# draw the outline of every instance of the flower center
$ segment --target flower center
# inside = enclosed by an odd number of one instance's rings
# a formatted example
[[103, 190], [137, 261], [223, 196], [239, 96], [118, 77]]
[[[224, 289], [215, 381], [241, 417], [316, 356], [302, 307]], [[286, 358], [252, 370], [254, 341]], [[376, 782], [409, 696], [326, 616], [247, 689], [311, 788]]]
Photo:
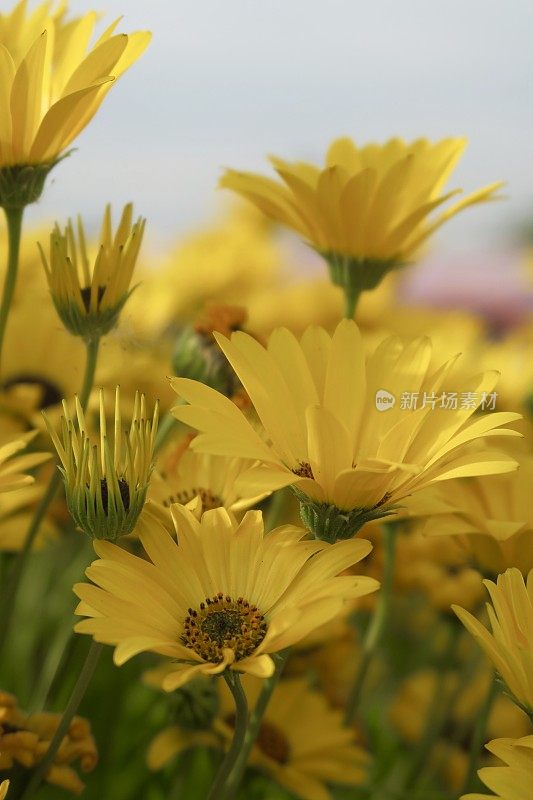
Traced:
[[189, 608], [184, 624], [184, 631], [180, 639], [184, 645], [194, 650], [206, 661], [217, 663], [222, 660], [224, 649], [232, 649], [237, 660], [245, 658], [253, 653], [265, 637], [267, 629], [266, 620], [256, 607], [241, 597], [235, 601], [229, 596], [219, 592], [216, 596], [201, 603], [198, 610]]
[[34, 374], [29, 374], [22, 373], [13, 377], [2, 383], [2, 388], [7, 389], [13, 388], [18, 384], [29, 384], [33, 386], [37, 386], [41, 391], [39, 406], [40, 410], [60, 403], [64, 393], [54, 384], [46, 379]]
[[269, 721], [265, 720], [261, 724], [256, 743], [262, 752], [269, 757], [279, 763], [284, 764], [288, 762], [290, 757], [290, 745], [282, 730]]
[[203, 510], [210, 510], [222, 507], [223, 503], [222, 499], [217, 495], [213, 493], [210, 489], [205, 489], [201, 487], [194, 487], [188, 490], [179, 491], [167, 498], [163, 504], [167, 507], [174, 503], [178, 503], [185, 505], [197, 496], [201, 497]]
[[4, 721], [0, 723], [1, 732], [3, 735], [17, 733], [24, 729], [8, 722]]
[[[285, 764], [290, 760], [291, 750], [290, 744], [282, 730], [278, 726], [267, 720], [263, 720], [260, 726], [257, 738], [255, 744], [261, 751], [265, 755], [280, 764]], [[230, 713], [224, 717], [224, 720], [230, 727], [235, 728], [235, 713]]]
[[220, 304], [210, 304], [205, 308], [203, 312], [197, 320], [194, 327], [196, 332], [214, 341], [213, 333], [218, 332], [223, 334], [228, 337], [235, 331], [240, 330], [247, 319], [247, 313], [245, 308], [238, 306], [232, 306]]
[[311, 465], [307, 462], [300, 461], [298, 468], [293, 468], [292, 472], [300, 477], [314, 479], [313, 471], [312, 470]]

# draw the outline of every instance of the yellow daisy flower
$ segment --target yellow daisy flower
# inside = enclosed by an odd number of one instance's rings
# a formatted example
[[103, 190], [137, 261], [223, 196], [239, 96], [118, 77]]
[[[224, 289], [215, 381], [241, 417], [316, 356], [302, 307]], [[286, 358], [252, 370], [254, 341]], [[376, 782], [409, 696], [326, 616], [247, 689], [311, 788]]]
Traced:
[[163, 688], [170, 692], [200, 674], [215, 676], [227, 668], [264, 677], [273, 674], [274, 664], [271, 656], [305, 637], [310, 631], [336, 616], [347, 600], [375, 590], [378, 582], [368, 578], [335, 576], [368, 554], [370, 546], [365, 540], [345, 542], [332, 546], [316, 541], [302, 541], [307, 531], [290, 526], [278, 528], [265, 536], [261, 512], [248, 511], [239, 525], [223, 508], [206, 511], [199, 521], [185, 506], [173, 505], [178, 541], [156, 524], [142, 529], [139, 536], [149, 560], [132, 555], [107, 542], [93, 542], [100, 559], [87, 568], [86, 575], [97, 585], [77, 584], [74, 590], [81, 600], [76, 613], [89, 618], [77, 623], [75, 631], [92, 635], [96, 641], [115, 645], [115, 663], [121, 664], [140, 652], [152, 651], [173, 659], [175, 668], [164, 680]]
[[381, 145], [372, 143], [360, 148], [350, 138], [339, 138], [330, 145], [323, 168], [304, 162], [290, 163], [274, 156], [270, 160], [281, 181], [251, 173], [227, 170], [219, 185], [233, 190], [249, 200], [271, 218], [296, 231], [324, 256], [328, 263], [333, 282], [356, 295], [365, 289], [375, 288], [386, 273], [412, 259], [422, 244], [445, 222], [466, 207], [493, 199], [501, 183], [494, 183], [462, 198], [435, 217], [431, 214], [460, 190], [442, 194], [442, 189], [466, 146], [465, 138], [448, 138], [435, 143], [422, 138], [410, 143], [394, 138]]
[[4, 800], [6, 798], [9, 787], [10, 782], [9, 780], [5, 780], [1, 782], [0, 787], [0, 800]]
[[455, 481], [445, 490], [441, 487], [433, 487], [428, 494], [422, 492], [413, 504], [418, 513], [425, 513], [429, 516], [422, 528], [424, 534], [432, 536], [452, 535], [485, 574], [496, 575], [511, 567], [517, 567], [525, 576], [533, 567], [533, 510], [531, 506], [531, 487], [533, 483], [533, 456], [516, 454], [519, 469], [515, 475], [486, 476], [462, 481]]
[[0, 59], [0, 203], [5, 206], [19, 207], [35, 201], [40, 196], [47, 173], [70, 144], [92, 119], [113, 83], [134, 63], [148, 45], [150, 33], [138, 32], [128, 35], [114, 33], [119, 20], [111, 24], [93, 45], [89, 44], [97, 18], [95, 11], [69, 21], [65, 17], [65, 7], [60, 14], [50, 15], [50, 3], [44, 3], [28, 17], [26, 0], [21, 0], [10, 14], [0, 14], [0, 41], [3, 45]]
[[132, 532], [144, 505], [153, 466], [153, 454], [158, 422], [158, 405], [156, 401], [152, 419], [148, 418], [145, 397], [136, 395], [132, 420], [129, 431], [123, 432], [120, 405], [120, 391], [118, 386], [115, 393], [114, 437], [112, 446], [108, 440], [103, 390], [100, 390], [100, 438], [98, 444], [92, 444], [89, 429], [79, 399], [75, 397], [75, 418], [70, 413], [67, 403], [63, 401], [64, 416], [61, 421], [61, 437], [45, 416], [47, 427], [61, 462], [60, 470], [63, 475], [68, 508], [76, 524], [85, 532], [93, 537], [115, 540], [121, 536]]
[[39, 247], [53, 302], [58, 313], [66, 328], [73, 334], [89, 340], [106, 334], [117, 325], [120, 312], [133, 290], [129, 288], [144, 234], [145, 220], [140, 217], [132, 224], [133, 204], [126, 204], [119, 224], [113, 236], [110, 204], [106, 207], [95, 261], [91, 268], [82, 219], [78, 216], [77, 237], [70, 219], [63, 233], [57, 224], [50, 236], [50, 255], [48, 260], [40, 244]]
[[[322, 693], [309, 688], [304, 679], [288, 679], [282, 681], [275, 689], [260, 727], [257, 739], [250, 756], [249, 764], [265, 773], [302, 800], [333, 800], [327, 784], [336, 783], [351, 786], [360, 785], [364, 779], [369, 759], [367, 753], [357, 744], [354, 729], [343, 727], [341, 712], [330, 707]], [[161, 732], [151, 744], [148, 756], [149, 765], [155, 769], [161, 767], [180, 752], [191, 746], [191, 736], [186, 734], [176, 725]], [[214, 722], [214, 729], [227, 743], [232, 741], [234, 722], [234, 704], [224, 682], [219, 682], [220, 710]], [[243, 683], [250, 709], [254, 707], [261, 689], [262, 682], [250, 676], [245, 676]], [[205, 732], [200, 741], [215, 746], [216, 740], [213, 736], [210, 743]], [[195, 742], [200, 734], [193, 734]]]
[[515, 800], [528, 800], [531, 796], [531, 788], [533, 780], [533, 734], [519, 739], [502, 738], [491, 741], [485, 746], [489, 751], [503, 761], [506, 766], [484, 767], [478, 771], [479, 778], [494, 794], [489, 795], [477, 793], [462, 795], [461, 800]]
[[198, 453], [190, 448], [191, 437], [187, 436], [179, 442], [174, 442], [158, 457], [157, 468], [151, 480], [148, 496], [152, 510], [157, 510], [161, 519], [167, 522], [167, 529], [173, 529], [170, 507], [175, 503], [186, 505], [200, 497], [203, 511], [222, 507], [235, 514], [251, 508], [267, 496], [269, 492], [246, 494], [240, 494], [236, 487], [237, 478], [254, 463], [249, 459], [211, 455], [206, 453]]
[[528, 574], [527, 583], [518, 569], [512, 567], [497, 577], [497, 584], [489, 580], [483, 581], [490, 594], [492, 604], [487, 605], [492, 634], [472, 614], [457, 606], [451, 606], [456, 614], [486, 653], [518, 704], [531, 713], [533, 709], [533, 570]]
[[[307, 523], [314, 532], [331, 540], [352, 535], [367, 521], [392, 513], [400, 500], [429, 484], [454, 477], [511, 471], [517, 465], [510, 457], [486, 448], [478, 452], [467, 447], [479, 437], [518, 435], [500, 426], [520, 418], [518, 414], [502, 412], [473, 416], [483, 396], [494, 388], [497, 373], [476, 375], [457, 387], [469, 397], [468, 407], [444, 408], [439, 393], [444, 380], [452, 381], [455, 359], [430, 372], [431, 342], [423, 338], [404, 346], [396, 337], [385, 340], [367, 360], [359, 331], [353, 320], [343, 320], [331, 336], [320, 327], [309, 327], [299, 340], [285, 328], [275, 329], [265, 348], [247, 334], [237, 332], [229, 339], [216, 334], [220, 347], [232, 365], [256, 409], [265, 431], [261, 436], [231, 401], [204, 385], [184, 378], [173, 378], [170, 385], [191, 405], [174, 407], [174, 417], [202, 431], [190, 446], [202, 452], [257, 459], [259, 463], [242, 476], [238, 484], [256, 492], [292, 485], [300, 498]], [[428, 399], [424, 406], [414, 410], [401, 399], [412, 392]]]

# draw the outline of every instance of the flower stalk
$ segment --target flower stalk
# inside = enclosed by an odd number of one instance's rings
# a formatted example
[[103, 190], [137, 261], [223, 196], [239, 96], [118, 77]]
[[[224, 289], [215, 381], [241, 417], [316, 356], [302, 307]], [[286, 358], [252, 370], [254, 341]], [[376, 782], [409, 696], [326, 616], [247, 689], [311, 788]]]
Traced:
[[4, 284], [1, 304], [0, 307], [0, 365], [7, 323], [17, 279], [19, 261], [22, 226], [24, 207], [4, 207], [7, 225], [8, 239], [8, 250], [7, 269]]
[[377, 602], [376, 608], [364, 640], [361, 661], [347, 702], [345, 714], [345, 725], [353, 724], [359, 706], [366, 677], [373, 658], [381, 642], [387, 624], [392, 596], [395, 556], [395, 526], [390, 523], [384, 523], [382, 529], [385, 559], [383, 580]]
[[21, 800], [28, 800], [38, 789], [44, 777], [54, 761], [64, 738], [89, 686], [102, 652], [104, 645], [93, 641], [91, 645], [60, 723], [44, 756], [37, 766], [27, 787], [21, 796]]
[[284, 652], [276, 655], [275, 659], [276, 665], [275, 670], [271, 677], [264, 681], [263, 687], [255, 706], [249, 718], [241, 748], [229, 774], [222, 792], [219, 796], [213, 795], [211, 800], [233, 800], [237, 793], [243, 778], [251, 751], [259, 733], [263, 718], [273, 693], [280, 679], [290, 653], [289, 648]]
[[476, 774], [480, 752], [484, 742], [487, 725], [494, 702], [499, 692], [499, 686], [494, 674], [483, 702], [478, 712], [475, 726], [470, 746], [468, 766], [463, 786], [460, 795], [471, 790]]
[[249, 717], [247, 699], [238, 673], [225, 669], [224, 677], [234, 699], [235, 705], [235, 725], [232, 743], [222, 763], [208, 796], [208, 800], [224, 800], [229, 797], [230, 781], [232, 772], [239, 760], [245, 745]]

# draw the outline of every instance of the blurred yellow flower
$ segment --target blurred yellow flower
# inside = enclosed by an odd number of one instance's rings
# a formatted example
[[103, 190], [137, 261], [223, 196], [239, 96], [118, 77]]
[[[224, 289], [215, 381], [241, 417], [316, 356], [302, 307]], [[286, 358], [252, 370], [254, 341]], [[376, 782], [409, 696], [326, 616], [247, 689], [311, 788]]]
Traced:
[[0, 444], [0, 493], [11, 492], [34, 482], [34, 478], [30, 475], [25, 474], [26, 471], [42, 463], [50, 458], [50, 454], [30, 452], [16, 455], [27, 448], [28, 443], [35, 437], [35, 430], [21, 435], [17, 439], [6, 442]]
[[[46, 752], [61, 720], [61, 714], [45, 713], [28, 714], [18, 708], [16, 699], [13, 695], [0, 691], [0, 772], [9, 774], [12, 769], [14, 774], [22, 767], [28, 770], [33, 769]], [[77, 760], [82, 772], [89, 772], [95, 768], [98, 758], [96, 747], [88, 720], [75, 716], [72, 721], [51, 767], [46, 774], [46, 782], [79, 795], [85, 786], [72, 765]], [[0, 785], [0, 799], [6, 796], [6, 781]]]
[[[430, 372], [431, 342], [423, 338], [404, 346], [396, 337], [385, 340], [367, 360], [357, 325], [349, 319], [340, 322], [332, 337], [320, 327], [309, 327], [299, 340], [285, 328], [275, 329], [266, 348], [246, 333], [237, 332], [229, 339], [216, 334], [217, 340], [250, 397], [265, 430], [261, 436], [231, 401], [198, 382], [181, 378], [171, 379], [171, 386], [191, 405], [174, 407], [174, 417], [202, 431], [190, 446], [203, 452], [256, 459], [259, 463], [239, 478], [239, 485], [258, 492], [292, 485], [312, 514], [333, 509], [351, 514], [343, 529], [335, 532], [335, 538], [352, 535], [365, 522], [392, 513], [400, 500], [431, 483], [456, 477], [515, 470], [517, 464], [508, 456], [488, 448], [478, 451], [468, 449], [469, 443], [486, 436], [518, 435], [500, 426], [520, 418], [518, 414], [500, 412], [474, 416], [483, 396], [492, 391], [497, 379], [496, 373], [479, 374], [461, 382], [460, 389], [472, 398], [468, 406], [443, 407], [439, 392], [445, 379], [451, 382], [455, 368], [455, 359]], [[429, 400], [417, 409], [403, 403], [402, 396], [414, 393]]]
[[141, 217], [133, 224], [133, 204], [126, 204], [118, 226], [113, 236], [110, 204], [106, 206], [94, 264], [91, 269], [82, 219], [78, 216], [77, 235], [70, 219], [63, 233], [57, 224], [50, 236], [49, 259], [40, 244], [39, 248], [52, 299], [58, 313], [66, 328], [74, 335], [89, 339], [104, 335], [116, 326], [122, 308], [133, 290], [129, 288], [144, 234], [145, 222]]
[[412, 499], [418, 513], [427, 513], [428, 517], [423, 528], [423, 533], [432, 536], [453, 535], [467, 553], [484, 573], [495, 576], [510, 567], [517, 567], [525, 576], [533, 567], [533, 510], [531, 506], [531, 488], [533, 484], [533, 456], [516, 453], [519, 470], [513, 475], [487, 476], [452, 482], [444, 492], [443, 487], [435, 487]]
[[[14, 552], [20, 550], [25, 541], [28, 529], [34, 517], [36, 503], [42, 498], [46, 488], [46, 475], [41, 480], [37, 480], [33, 485], [24, 486], [16, 491], [0, 494], [0, 551]], [[58, 532], [58, 527], [52, 516], [48, 515], [42, 522], [35, 540], [35, 547], [39, 548], [52, 539], [57, 538]]]
[[[394, 594], [397, 602], [408, 597], [412, 605], [413, 599], [419, 597], [422, 601], [424, 614], [433, 610], [448, 614], [452, 603], [458, 603], [470, 610], [477, 610], [484, 597], [482, 577], [472, 566], [468, 555], [454, 538], [434, 538], [421, 534], [420, 525], [411, 523], [407, 526], [401, 524], [395, 532], [396, 551], [394, 577]], [[363, 535], [373, 543], [372, 555], [364, 562], [365, 574], [377, 578], [383, 575], [385, 554], [381, 526], [375, 522], [364, 526]], [[409, 622], [416, 631], [420, 623], [414, 613], [410, 613]], [[408, 501], [408, 505], [418, 496], [425, 496], [430, 490], [426, 489]], [[364, 605], [372, 607], [374, 598], [370, 596]], [[434, 617], [430, 615], [428, 623], [430, 627], [434, 625]]]
[[522, 575], [518, 569], [512, 567], [497, 577], [497, 584], [489, 580], [483, 581], [490, 594], [492, 604], [487, 605], [492, 634], [472, 614], [457, 606], [451, 606], [456, 614], [486, 653], [518, 704], [529, 712], [533, 711], [533, 570], [529, 573], [526, 584]]
[[[256, 742], [250, 756], [250, 765], [261, 770], [302, 800], [332, 800], [333, 795], [328, 788], [329, 783], [357, 786], [363, 782], [369, 761], [368, 755], [356, 742], [356, 735], [353, 728], [343, 726], [342, 712], [331, 708], [322, 693], [310, 689], [305, 679], [287, 679], [278, 684], [265, 713]], [[233, 733], [233, 711], [230, 692], [221, 683], [220, 688], [221, 700], [220, 721], [215, 720], [215, 729], [229, 742]], [[261, 682], [247, 676], [243, 683], [250, 708], [254, 707], [261, 689]]]
[[0, 800], [4, 800], [4, 798], [6, 798], [9, 787], [10, 780], [4, 780], [0, 785]]
[[149, 560], [132, 555], [107, 542], [93, 542], [101, 561], [94, 561], [85, 574], [97, 585], [77, 584], [74, 590], [81, 600], [75, 613], [89, 618], [77, 623], [75, 630], [95, 636], [95, 640], [115, 646], [115, 663], [121, 664], [140, 652], [152, 651], [173, 659], [173, 668], [162, 683], [165, 691], [172, 691], [199, 674], [211, 676], [220, 674], [227, 668], [265, 678], [273, 674], [274, 663], [270, 655], [288, 647], [341, 612], [346, 600], [376, 590], [378, 583], [369, 578], [335, 576], [368, 554], [371, 546], [362, 539], [329, 546], [317, 541], [301, 541], [307, 534], [303, 529], [285, 525], [264, 536], [261, 512], [247, 512], [239, 526], [223, 508], [206, 511], [199, 521], [185, 506], [174, 505], [172, 509], [176, 524], [177, 542], [158, 524], [143, 527], [138, 535]]
[[220, 218], [183, 238], [162, 261], [157, 270], [151, 262], [141, 274], [142, 292], [134, 293], [128, 305], [128, 314], [134, 329], [151, 340], [166, 333], [174, 335], [185, 323], [193, 321], [206, 303], [221, 303], [247, 305], [250, 299], [259, 296], [263, 299], [271, 287], [278, 284], [278, 275], [282, 260], [281, 251], [263, 217], [254, 210], [239, 205]]
[[[441, 774], [452, 790], [458, 792], [464, 784], [468, 769], [469, 750], [478, 714], [493, 678], [492, 670], [488, 666], [465, 682], [469, 667], [464, 661], [459, 661], [455, 670], [446, 673], [441, 670], [422, 669], [411, 674], [400, 685], [394, 696], [390, 711], [391, 721], [404, 740], [414, 749], [424, 736], [425, 728], [429, 718], [441, 733], [428, 758], [432, 768]], [[521, 736], [529, 731], [528, 717], [504, 695], [497, 695], [491, 709], [487, 726], [487, 737], [493, 736], [495, 731], [505, 731], [505, 736]], [[482, 763], [489, 762], [486, 757]]]
[[149, 43], [150, 33], [114, 34], [119, 19], [109, 26], [91, 48], [89, 44], [97, 18], [96, 11], [71, 20], [65, 19], [66, 7], [58, 14], [50, 15], [50, 2], [43, 3], [28, 17], [26, 0], [20, 0], [10, 14], [0, 14], [0, 87], [0, 168], [40, 164], [52, 164], [92, 119], [113, 83], [134, 63]]
[[351, 285], [359, 291], [374, 288], [386, 272], [412, 259], [423, 242], [445, 222], [466, 207], [493, 199], [501, 183], [494, 183], [463, 198], [435, 217], [431, 216], [434, 211], [460, 190], [442, 194], [442, 189], [466, 146], [464, 138], [448, 138], [435, 143], [422, 138], [410, 143], [394, 138], [381, 145], [372, 143], [360, 148], [350, 138], [339, 138], [330, 145], [323, 168], [304, 162], [290, 163], [274, 156], [270, 160], [281, 181], [251, 173], [227, 170], [220, 182], [221, 187], [230, 188], [249, 200], [270, 217], [296, 231], [324, 256], [329, 264], [333, 282], [346, 288]]
[[[310, 688], [305, 679], [285, 679], [275, 689], [260, 727], [256, 741], [250, 755], [249, 766], [261, 771], [302, 800], [333, 800], [328, 783], [356, 786], [363, 782], [369, 761], [368, 755], [356, 742], [356, 734], [352, 728], [343, 727], [341, 711], [332, 709], [323, 694]], [[185, 731], [176, 725], [159, 732], [149, 747], [148, 762], [151, 769], [159, 769], [175, 756], [195, 744], [220, 745], [220, 741], [213, 734]], [[220, 706], [213, 723], [214, 732], [226, 743], [232, 740], [234, 723], [234, 707], [224, 682], [218, 682]], [[250, 709], [254, 707], [261, 689], [261, 681], [251, 676], [244, 676], [243, 685]]]
[[525, 800], [529, 800], [531, 796], [531, 790], [533, 782], [533, 734], [519, 739], [502, 738], [491, 741], [485, 746], [488, 750], [504, 762], [506, 766], [484, 767], [478, 771], [479, 778], [494, 794], [489, 795], [477, 793], [462, 795], [461, 800]]

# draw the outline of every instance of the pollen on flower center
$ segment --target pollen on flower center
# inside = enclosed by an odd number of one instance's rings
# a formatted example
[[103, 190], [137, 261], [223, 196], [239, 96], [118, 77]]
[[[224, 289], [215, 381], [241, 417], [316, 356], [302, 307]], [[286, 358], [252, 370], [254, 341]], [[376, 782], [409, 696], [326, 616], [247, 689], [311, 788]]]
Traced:
[[182, 643], [193, 649], [205, 660], [216, 663], [222, 660], [225, 648], [233, 650], [237, 659], [245, 658], [252, 654], [265, 637], [267, 629], [267, 623], [257, 607], [241, 597], [235, 601], [229, 596], [220, 592], [215, 596], [201, 603], [198, 610], [189, 608], [189, 614], [184, 622], [184, 631], [181, 637]]
[[[128, 511], [130, 504], [130, 497], [129, 486], [127, 482], [124, 478], [119, 478], [118, 482], [120, 494], [125, 511]], [[105, 514], [108, 515], [109, 499], [109, 493], [107, 479], [103, 478], [101, 482], [102, 503]]]
[[300, 461], [298, 468], [293, 468], [292, 472], [300, 477], [314, 479], [313, 471], [312, 470], [311, 465], [307, 462]]
[[180, 491], [168, 497], [162, 504], [167, 507], [175, 503], [185, 505], [198, 496], [201, 498], [203, 510], [205, 511], [223, 507], [223, 500], [209, 489], [205, 489], [201, 487], [194, 487], [189, 490]]

